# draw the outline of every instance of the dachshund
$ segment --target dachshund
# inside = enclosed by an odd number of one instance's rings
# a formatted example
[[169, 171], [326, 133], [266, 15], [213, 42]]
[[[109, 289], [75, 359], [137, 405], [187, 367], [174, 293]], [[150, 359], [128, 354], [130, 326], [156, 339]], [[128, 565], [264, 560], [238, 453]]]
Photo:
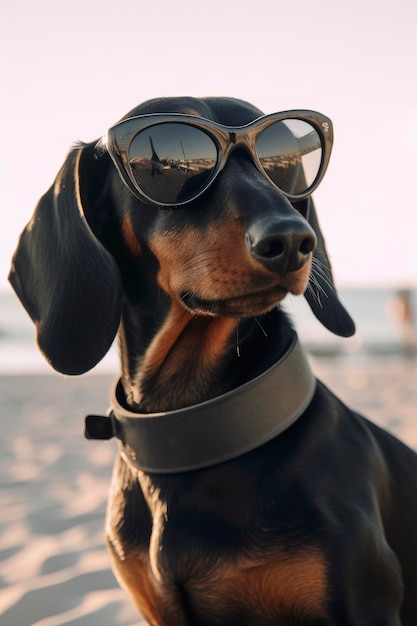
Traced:
[[308, 110], [266, 115], [250, 104], [233, 98], [172, 97], [148, 101], [132, 110], [100, 140], [75, 146], [23, 232], [11, 265], [10, 281], [37, 328], [37, 344], [52, 367], [63, 374], [80, 375], [100, 362], [118, 333], [122, 373], [113, 393], [110, 414], [91, 417], [86, 434], [92, 438], [118, 437], [119, 445], [108, 502], [106, 535], [114, 573], [151, 626], [414, 626], [417, 622], [417, 455], [397, 439], [348, 408], [312, 375], [291, 322], [280, 304], [287, 294], [304, 295], [314, 314], [327, 329], [341, 337], [354, 334], [354, 323], [339, 299], [311, 194], [323, 176], [330, 154], [333, 129], [329, 118]]

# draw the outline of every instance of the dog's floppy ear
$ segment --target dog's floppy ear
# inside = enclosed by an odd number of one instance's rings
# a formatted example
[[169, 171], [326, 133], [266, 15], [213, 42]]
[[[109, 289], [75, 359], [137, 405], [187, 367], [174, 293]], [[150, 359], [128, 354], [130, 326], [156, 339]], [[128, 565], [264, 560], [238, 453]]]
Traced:
[[327, 329], [339, 336], [348, 337], [353, 335], [355, 331], [355, 325], [352, 319], [338, 298], [333, 278], [331, 266], [328, 257], [323, 236], [319, 224], [312, 198], [308, 199], [293, 205], [307, 218], [317, 237], [317, 246], [313, 254], [313, 262], [309, 286], [304, 295], [315, 316]]
[[40, 201], [31, 220], [22, 234], [13, 259], [9, 280], [36, 326], [38, 345], [49, 363], [59, 372], [73, 375], [83, 373], [96, 365], [108, 351], [116, 334], [120, 320], [122, 300], [122, 286], [118, 268], [113, 258], [94, 235], [86, 219], [88, 179], [93, 168], [96, 181], [98, 176], [97, 167], [106, 167], [94, 162], [94, 148], [90, 145], [76, 148], [69, 154], [53, 185]]

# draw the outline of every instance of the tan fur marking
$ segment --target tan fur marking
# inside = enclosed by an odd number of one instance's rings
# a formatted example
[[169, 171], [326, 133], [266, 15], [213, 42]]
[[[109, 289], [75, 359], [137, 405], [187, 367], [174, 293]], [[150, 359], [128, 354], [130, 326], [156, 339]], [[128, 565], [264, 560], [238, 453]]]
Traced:
[[[239, 570], [234, 567], [216, 568], [215, 572], [199, 579], [198, 575], [184, 586], [191, 606], [207, 619], [213, 616], [218, 620], [232, 609], [239, 611], [255, 620], [264, 619], [271, 619], [287, 613], [293, 613], [301, 618], [322, 618], [326, 617], [327, 581], [326, 565], [323, 556], [318, 551], [292, 556], [283, 555], [272, 563], [256, 565], [248, 563]], [[180, 626], [186, 622], [174, 588], [166, 580], [164, 584], [157, 584], [147, 566], [140, 559], [130, 556], [122, 561], [114, 557], [114, 566], [118, 579], [128, 591], [145, 617], [152, 624], [160, 626], [168, 626], [167, 617], [169, 615], [169, 625], [175, 624]]]
[[[191, 363], [194, 377], [201, 380], [201, 386], [202, 390], [206, 387], [205, 382], [214, 371], [224, 353], [230, 334], [238, 322], [230, 318], [201, 318], [192, 321], [175, 346], [164, 364], [163, 371], [160, 372], [160, 382], [168, 384], [170, 379], [179, 371]], [[150, 365], [148, 359], [146, 364]]]
[[212, 368], [216, 363], [220, 356], [222, 356], [225, 350], [228, 341], [232, 332], [237, 325], [237, 321], [231, 318], [218, 318], [213, 321], [210, 330], [201, 339], [202, 348], [200, 355], [200, 364], [205, 368]]
[[[142, 394], [143, 383], [152, 378], [152, 399], [147, 397], [146, 402], [152, 401], [152, 411], [178, 408], [172, 394], [182, 388], [183, 406], [203, 401], [214, 395], [216, 391], [212, 385], [212, 377], [216, 372], [227, 346], [230, 335], [238, 322], [232, 318], [200, 316], [196, 317], [187, 311], [178, 302], [173, 301], [170, 312], [165, 323], [159, 333], [155, 336], [140, 365], [139, 387], [134, 402], [140, 403], [143, 399]], [[194, 384], [190, 385], [189, 380], [193, 380]]]
[[[194, 293], [204, 300], [213, 301], [237, 298], [246, 298], [247, 302], [238, 302], [239, 316], [251, 316], [265, 312], [274, 306], [285, 294], [285, 290], [298, 295], [304, 293], [309, 280], [311, 261], [307, 263], [298, 271], [292, 272], [281, 278], [275, 273], [269, 271], [250, 254], [246, 247], [244, 227], [236, 218], [220, 224], [214, 223], [202, 231], [190, 227], [177, 232], [154, 235], [149, 245], [160, 263], [158, 282], [165, 291], [175, 299], [182, 293]], [[276, 289], [279, 285], [283, 288], [283, 292], [279, 298]]]
[[246, 612], [259, 617], [272, 617], [286, 611], [309, 617], [324, 617], [326, 608], [327, 584], [326, 566], [323, 556], [318, 552], [293, 556], [282, 555], [274, 563], [255, 565], [251, 564], [237, 571], [233, 568], [222, 574], [221, 569], [217, 578], [208, 577], [203, 581], [191, 581], [190, 590], [196, 602], [203, 610], [215, 604], [220, 615], [230, 607], [236, 605]]
[[284, 558], [276, 563], [252, 567], [244, 570], [234, 578], [224, 581], [224, 593], [233, 597], [241, 597], [243, 603], [248, 604], [252, 611], [259, 611], [261, 615], [275, 612], [280, 609], [289, 609], [296, 608], [308, 615], [316, 613], [320, 616], [324, 609], [326, 594], [326, 571], [323, 557], [318, 553]]
[[128, 557], [122, 561], [117, 558], [111, 549], [113, 570], [119, 582], [128, 592], [136, 605], [145, 618], [151, 625], [160, 626], [165, 625], [160, 608], [160, 601], [157, 597], [150, 581], [147, 568], [142, 561], [134, 557]]
[[153, 237], [150, 243], [151, 248], [160, 263], [159, 282], [166, 292], [174, 296], [181, 291], [197, 291], [202, 298], [209, 299], [228, 298], [241, 293], [246, 283], [252, 285], [263, 276], [269, 285], [276, 277], [262, 267], [246, 250], [245, 243], [244, 228], [236, 219], [220, 224], [212, 224], [202, 231], [192, 228], [182, 229], [180, 233], [164, 233]]
[[193, 316], [177, 303], [173, 303], [167, 319], [161, 329], [151, 343], [141, 364], [141, 370], [149, 374], [156, 375], [185, 328]]
[[306, 291], [308, 284], [311, 270], [312, 260], [310, 257], [310, 260], [306, 262], [304, 266], [298, 270], [290, 273], [282, 279], [281, 283], [283, 287], [287, 288], [293, 295], [302, 295]]
[[125, 241], [129, 249], [134, 256], [140, 256], [142, 253], [142, 249], [140, 244], [136, 237], [131, 221], [130, 216], [128, 215], [123, 219], [122, 228], [122, 234]]

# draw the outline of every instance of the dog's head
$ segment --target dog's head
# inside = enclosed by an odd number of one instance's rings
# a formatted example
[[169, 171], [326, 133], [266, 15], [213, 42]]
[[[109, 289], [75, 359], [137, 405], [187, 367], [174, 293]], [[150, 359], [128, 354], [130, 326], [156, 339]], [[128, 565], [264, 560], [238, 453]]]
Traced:
[[[354, 333], [353, 322], [338, 299], [326, 250], [311, 197], [297, 198], [296, 194], [283, 194], [254, 161], [250, 149], [250, 138], [240, 143], [229, 133], [231, 145], [221, 170], [206, 189], [201, 184], [196, 160], [187, 157], [181, 136], [177, 143], [184, 153], [186, 184], [199, 185], [204, 192], [187, 191], [188, 199], [170, 210], [152, 205], [119, 175], [124, 163], [113, 162], [108, 150], [97, 150], [96, 142], [76, 147], [69, 155], [52, 186], [39, 202], [32, 219], [22, 234], [12, 265], [10, 281], [37, 327], [39, 346], [54, 368], [64, 373], [79, 374], [91, 368], [107, 353], [120, 323], [124, 296], [131, 302], [148, 302], [150, 315], [162, 315], [155, 303], [174, 300], [194, 315], [233, 317], [248, 317], [264, 313], [281, 301], [288, 292], [305, 295], [316, 317], [331, 331], [344, 337]], [[250, 104], [235, 99], [217, 98], [166, 98], [146, 102], [129, 113], [124, 119], [151, 114], [178, 114], [210, 120], [222, 126], [243, 127], [263, 114]], [[151, 135], [145, 144], [149, 146], [149, 194], [168, 185], [181, 166], [158, 153], [159, 149]], [[299, 171], [288, 169], [294, 190], [299, 182]], [[152, 333], [152, 329], [137, 329], [138, 334]], [[148, 325], [157, 325], [158, 319]]]

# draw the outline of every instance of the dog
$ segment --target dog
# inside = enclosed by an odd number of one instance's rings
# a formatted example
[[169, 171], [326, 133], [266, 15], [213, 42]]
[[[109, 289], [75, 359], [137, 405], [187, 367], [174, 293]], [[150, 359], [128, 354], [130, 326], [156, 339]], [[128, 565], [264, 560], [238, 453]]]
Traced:
[[[51, 188], [41, 199], [17, 246], [10, 274], [11, 283], [36, 326], [39, 347], [53, 368], [65, 374], [80, 375], [95, 366], [105, 355], [118, 332], [122, 374], [112, 393], [111, 410], [107, 416], [90, 416], [86, 434], [91, 438], [118, 437], [120, 446], [114, 468], [106, 522], [106, 534], [114, 572], [151, 626], [415, 626], [417, 619], [417, 455], [391, 435], [348, 408], [313, 376], [291, 323], [280, 305], [287, 294], [304, 295], [316, 317], [333, 333], [345, 337], [354, 333], [354, 323], [339, 299], [311, 194], [324, 174], [332, 146], [331, 120], [313, 112], [288, 112], [266, 116], [251, 104], [232, 98], [171, 98], [150, 100], [132, 110], [99, 141], [78, 145], [71, 151]], [[152, 152], [158, 153], [158, 177], [154, 175]]]

